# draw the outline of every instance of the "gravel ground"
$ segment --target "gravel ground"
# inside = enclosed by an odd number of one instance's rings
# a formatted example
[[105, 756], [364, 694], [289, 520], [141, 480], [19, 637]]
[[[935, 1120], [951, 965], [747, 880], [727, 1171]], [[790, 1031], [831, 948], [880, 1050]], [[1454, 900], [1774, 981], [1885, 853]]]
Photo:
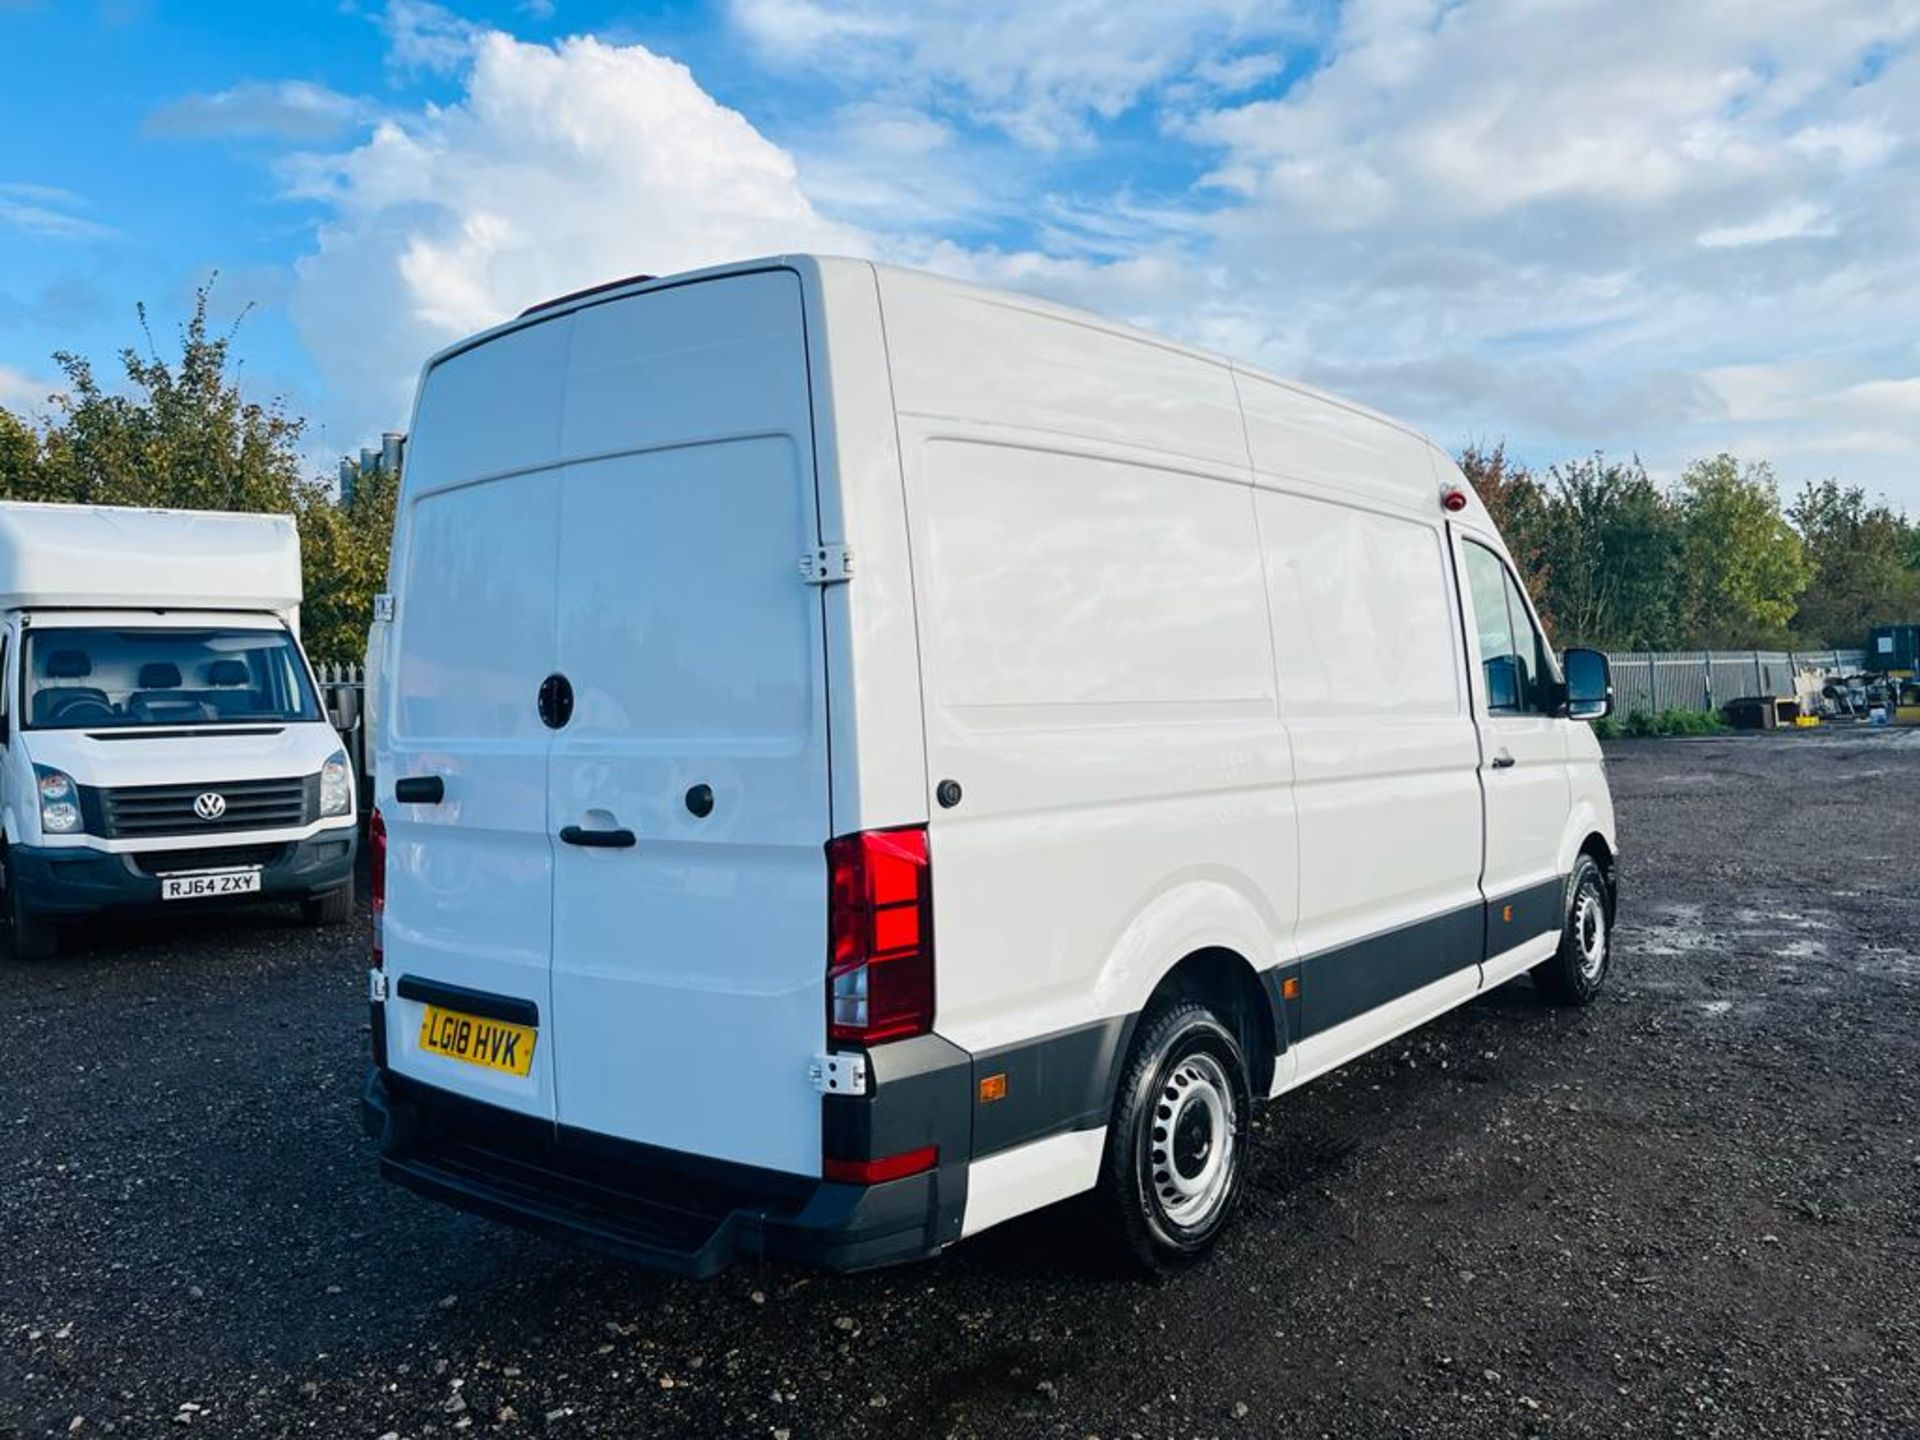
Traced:
[[1623, 744], [1610, 751], [1626, 856], [1620, 946], [1609, 993], [1584, 1013], [1548, 1011], [1517, 981], [1264, 1112], [1257, 1179], [1236, 1230], [1204, 1268], [1160, 1288], [1116, 1277], [1084, 1248], [1072, 1210], [1017, 1221], [919, 1266], [848, 1278], [753, 1266], [704, 1284], [665, 1281], [439, 1208], [378, 1182], [354, 1109], [364, 1062], [363, 928], [302, 932], [270, 909], [96, 928], [57, 963], [0, 963], [0, 1434], [436, 1435], [1119, 1436], [1274, 1435], [1920, 1436], [1920, 1037], [1916, 1036], [1920, 734], [1822, 734]]

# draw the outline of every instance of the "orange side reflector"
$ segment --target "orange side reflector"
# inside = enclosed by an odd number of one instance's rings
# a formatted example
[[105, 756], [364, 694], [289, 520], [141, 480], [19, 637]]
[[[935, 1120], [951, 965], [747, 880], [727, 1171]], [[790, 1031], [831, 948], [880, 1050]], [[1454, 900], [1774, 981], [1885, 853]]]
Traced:
[[1300, 992], [1300, 983], [1298, 977], [1287, 977], [1282, 981], [1281, 990], [1282, 998], [1286, 1000], [1298, 999]]
[[1513, 905], [1504, 905], [1502, 914], [1503, 922], [1507, 923], [1511, 923], [1513, 918]]
[[1004, 1099], [1007, 1093], [1007, 1078], [1004, 1072], [981, 1078], [978, 1087], [978, 1096], [980, 1103], [988, 1103]]

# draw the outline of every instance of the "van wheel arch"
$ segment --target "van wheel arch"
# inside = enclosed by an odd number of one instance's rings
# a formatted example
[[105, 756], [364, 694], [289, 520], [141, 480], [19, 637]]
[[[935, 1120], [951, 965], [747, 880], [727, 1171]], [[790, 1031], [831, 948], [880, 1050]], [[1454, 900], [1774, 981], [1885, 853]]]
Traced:
[[1614, 919], [1617, 902], [1617, 861], [1613, 849], [1604, 836], [1594, 831], [1583, 840], [1577, 853], [1590, 857], [1598, 867], [1603, 878], [1607, 909], [1607, 917], [1610, 923]]
[[[1230, 949], [1216, 947], [1191, 952], [1164, 974], [1142, 1008], [1143, 1015], [1165, 1000], [1190, 999], [1208, 1008], [1238, 1039], [1247, 1062], [1249, 1078], [1256, 1099], [1265, 1097], [1271, 1088], [1277, 1057], [1284, 1048], [1277, 1012], [1255, 968], [1244, 956]], [[1124, 1060], [1125, 1045], [1116, 1060]]]

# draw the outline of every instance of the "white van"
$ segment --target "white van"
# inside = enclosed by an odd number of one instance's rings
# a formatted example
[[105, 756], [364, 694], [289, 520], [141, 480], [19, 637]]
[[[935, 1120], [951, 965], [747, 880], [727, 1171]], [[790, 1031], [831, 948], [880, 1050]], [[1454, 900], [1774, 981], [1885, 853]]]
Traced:
[[114, 909], [203, 907], [237, 897], [297, 899], [312, 923], [336, 923], [351, 915], [356, 826], [351, 766], [321, 706], [297, 633], [301, 580], [298, 534], [290, 517], [0, 502], [0, 805], [4, 811], [4, 900], [16, 957], [51, 955], [62, 919]]
[[1617, 846], [1600, 751], [1585, 724], [1610, 704], [1604, 656], [1576, 651], [1558, 667], [1497, 533], [1450, 459], [1412, 431], [1359, 407], [1082, 313], [859, 261], [785, 257], [567, 296], [438, 355], [423, 372], [395, 538], [377, 790], [385, 837], [367, 1119], [389, 1177], [420, 1192], [686, 1274], [765, 1254], [848, 1268], [923, 1256], [1016, 1215], [1092, 1190], [1126, 1247], [1150, 1267], [1190, 1260], [1217, 1238], [1245, 1184], [1250, 1103], [1280, 1094], [1523, 971], [1554, 1001], [1586, 1001], [1606, 977]]

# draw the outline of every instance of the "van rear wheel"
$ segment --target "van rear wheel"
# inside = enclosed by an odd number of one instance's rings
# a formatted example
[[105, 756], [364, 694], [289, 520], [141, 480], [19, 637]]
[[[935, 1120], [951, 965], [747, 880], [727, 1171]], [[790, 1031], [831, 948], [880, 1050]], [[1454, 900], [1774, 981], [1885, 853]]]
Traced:
[[1117, 1095], [1103, 1163], [1100, 1200], [1123, 1252], [1137, 1265], [1153, 1273], [1168, 1273], [1196, 1261], [1217, 1241], [1238, 1206], [1243, 1189], [1252, 1098], [1243, 1051], [1236, 1037], [1207, 1007], [1190, 1000], [1172, 1000], [1150, 1007], [1134, 1038]]
[[1554, 955], [1531, 971], [1541, 992], [1550, 1003], [1565, 1006], [1587, 1005], [1601, 990], [1611, 965], [1612, 917], [1605, 880], [1600, 867], [1590, 855], [1580, 854], [1567, 884], [1566, 912], [1560, 943]]

